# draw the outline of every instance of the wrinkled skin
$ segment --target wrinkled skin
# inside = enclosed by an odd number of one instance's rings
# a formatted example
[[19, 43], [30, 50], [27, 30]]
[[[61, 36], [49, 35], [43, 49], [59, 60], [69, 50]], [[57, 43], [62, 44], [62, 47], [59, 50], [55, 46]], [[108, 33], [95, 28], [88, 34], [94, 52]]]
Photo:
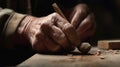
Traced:
[[[63, 52], [63, 51], [65, 52], [73, 50], [75, 48], [76, 42], [80, 42], [77, 40], [79, 40], [77, 36], [76, 32], [73, 26], [58, 14], [56, 13], [52, 13], [54, 14], [51, 14], [45, 17], [37, 18], [33, 21], [32, 22], [28, 22], [28, 26], [27, 24], [26, 28], [20, 27], [22, 28], [19, 28], [20, 31], [24, 31], [21, 33], [24, 33], [26, 37], [26, 39], [27, 37], [32, 45], [33, 49], [37, 50], [39, 52], [52, 52], [54, 53], [59, 52]], [[69, 45], [71, 43], [74, 45]]]
[[59, 14], [55, 13], [53, 13], [49, 15], [44, 17], [36, 18], [34, 21], [30, 22], [25, 22], [30, 24], [26, 24], [26, 26], [25, 28], [24, 25], [25, 25], [23, 22], [23, 26], [22, 24], [18, 29], [18, 32], [20, 32], [20, 34], [24, 34], [25, 35], [25, 39], [26, 37], [32, 46], [33, 48], [33, 49], [39, 52], [48, 53], [64, 52], [68, 52], [74, 50], [76, 46], [80, 45], [81, 41], [81, 40], [85, 40], [86, 39], [92, 35], [93, 35], [95, 28], [95, 23], [94, 16], [91, 12], [90, 14], [88, 8], [85, 4], [79, 4], [74, 7], [70, 9], [66, 9], [64, 12], [64, 13], [66, 16], [68, 20], [68, 21], [60, 16]]

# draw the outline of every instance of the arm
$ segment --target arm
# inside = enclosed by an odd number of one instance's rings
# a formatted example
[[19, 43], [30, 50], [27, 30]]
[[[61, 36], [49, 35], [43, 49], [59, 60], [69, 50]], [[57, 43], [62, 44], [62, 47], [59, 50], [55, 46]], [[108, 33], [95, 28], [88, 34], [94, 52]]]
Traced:
[[[10, 48], [14, 48], [19, 45], [16, 44], [18, 44], [22, 45], [21, 44], [25, 45], [26, 44], [30, 44], [27, 46], [30, 46], [35, 50], [38, 52], [49, 53], [63, 52], [64, 50], [64, 52], [73, 50], [78, 41], [77, 40], [79, 40], [77, 36], [76, 37], [76, 33], [72, 25], [69, 23], [63, 18], [58, 14], [56, 13], [54, 13], [44, 17], [40, 17], [40, 18], [27, 15], [20, 14], [13, 11], [11, 11], [8, 15], [8, 17], [4, 20], [6, 21], [0, 23], [4, 23], [3, 28], [1, 28], [2, 32], [1, 34], [1, 38], [0, 38], [3, 46], [1, 47]], [[75, 44], [70, 46], [69, 46], [69, 43]], [[72, 39], [72, 38], [76, 39], [73, 41], [71, 41]], [[69, 34], [69, 32], [74, 32], [71, 34]], [[5, 10], [4, 8], [3, 10]], [[2, 15], [1, 17], [3, 17]], [[70, 40], [71, 42], [69, 42]], [[72, 37], [69, 37], [70, 36]]]

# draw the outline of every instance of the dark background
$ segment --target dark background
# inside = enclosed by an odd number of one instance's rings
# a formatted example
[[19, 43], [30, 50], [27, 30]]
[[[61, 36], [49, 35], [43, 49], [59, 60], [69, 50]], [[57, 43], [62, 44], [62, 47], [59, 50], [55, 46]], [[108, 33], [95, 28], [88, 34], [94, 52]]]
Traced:
[[120, 39], [120, 0], [85, 0], [87, 1], [84, 0], [89, 6], [93, 11], [96, 17], [96, 23], [97, 27], [95, 35], [93, 36], [93, 40], [97, 41], [95, 40], [108, 39]]

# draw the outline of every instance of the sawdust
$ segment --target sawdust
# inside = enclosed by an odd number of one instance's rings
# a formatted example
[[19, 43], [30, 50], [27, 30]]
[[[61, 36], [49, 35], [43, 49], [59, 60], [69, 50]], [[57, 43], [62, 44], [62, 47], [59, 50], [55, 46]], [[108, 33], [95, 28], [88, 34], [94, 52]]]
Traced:
[[65, 63], [74, 63], [80, 61], [82, 58], [82, 56], [78, 55], [80, 56], [75, 56], [71, 54], [68, 54], [66, 59], [63, 59], [55, 61], [53, 62], [62, 63], [60, 62]]
[[100, 59], [105, 59], [105, 56], [100, 56], [99, 55]]
[[[78, 55], [68, 54], [66, 59], [63, 59], [54, 61], [54, 62], [61, 63], [75, 63], [79, 61], [84, 61], [82, 60], [86, 61], [85, 60], [89, 61], [89, 58], [91, 58], [95, 56], [102, 60], [104, 60], [108, 57], [105, 55], [111, 55], [120, 54], [120, 50], [110, 50], [112, 49], [108, 50], [98, 50], [100, 49], [96, 50], [94, 54], [89, 57], [85, 57], [87, 56], [86, 54], [84, 58], [84, 55]], [[88, 54], [88, 56], [89, 56], [89, 55]]]

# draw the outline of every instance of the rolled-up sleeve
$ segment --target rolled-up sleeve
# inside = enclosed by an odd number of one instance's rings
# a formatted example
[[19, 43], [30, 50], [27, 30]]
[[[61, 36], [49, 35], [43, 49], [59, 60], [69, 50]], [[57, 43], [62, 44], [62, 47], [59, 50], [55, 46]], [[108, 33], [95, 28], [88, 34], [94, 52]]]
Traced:
[[[11, 36], [13, 36], [14, 35], [16, 30], [18, 26], [25, 16], [26, 15], [17, 13], [10, 9], [4, 9], [0, 8], [0, 43], [4, 44], [5, 42], [5, 44], [8, 43], [9, 43], [9, 46], [11, 41], [12, 43], [11, 39], [12, 41]], [[12, 46], [12, 45], [11, 44], [11, 46]]]
[[4, 27], [8, 18], [12, 15], [13, 11], [9, 9], [4, 9], [0, 8], [0, 35], [1, 35]]

